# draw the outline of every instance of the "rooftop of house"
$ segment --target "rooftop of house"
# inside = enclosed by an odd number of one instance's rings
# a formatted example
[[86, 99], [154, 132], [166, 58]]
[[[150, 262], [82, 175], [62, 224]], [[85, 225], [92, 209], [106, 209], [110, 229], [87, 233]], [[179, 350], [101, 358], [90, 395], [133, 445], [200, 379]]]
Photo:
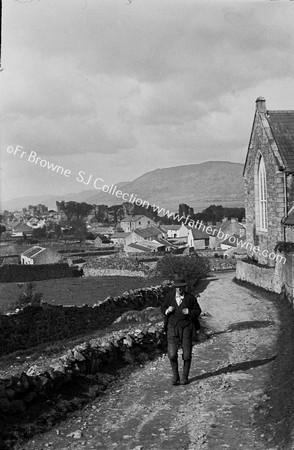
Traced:
[[181, 226], [182, 225], [162, 225], [162, 228], [166, 230], [179, 230]]
[[211, 235], [200, 229], [195, 228], [191, 228], [191, 230], [194, 240], [196, 240], [209, 239], [209, 238]]
[[41, 251], [45, 250], [45, 248], [43, 247], [38, 246], [34, 246], [29, 249], [25, 251], [20, 255], [25, 256], [31, 258]]
[[98, 234], [96, 238], [97, 240], [97, 237], [99, 241], [100, 239], [102, 243], [106, 244], [110, 243], [110, 240], [105, 236], [101, 234]]
[[124, 238], [130, 235], [132, 233], [128, 232], [115, 232], [111, 237], [111, 239], [122, 238]]
[[122, 218], [121, 222], [135, 222], [143, 218], [147, 218], [148, 220], [152, 220], [150, 219], [144, 215], [128, 215], [123, 219]]
[[145, 239], [158, 236], [162, 234], [162, 231], [155, 227], [149, 227], [145, 229], [138, 229], [134, 230], [134, 232]]
[[152, 250], [152, 249], [145, 246], [141, 245], [137, 243], [132, 243], [127, 246], [130, 248], [135, 248], [133, 249], [139, 250], [143, 252], [151, 252]]
[[25, 256], [31, 259], [36, 263], [52, 263], [57, 262], [57, 261], [62, 259], [61, 255], [57, 252], [52, 250], [51, 249], [38, 246], [34, 246], [22, 253], [21, 256]]
[[157, 237], [156, 237], [152, 240], [155, 241], [156, 241], [168, 248], [172, 247], [172, 244], [163, 238]]
[[[245, 236], [243, 236], [241, 237], [236, 234], [232, 235], [227, 239], [225, 240], [221, 240], [220, 243], [221, 244], [227, 245], [233, 247], [239, 247], [238, 243], [243, 242], [246, 240]], [[232, 236], [233, 238], [234, 236], [234, 240], [230, 240]]]
[[282, 111], [269, 110], [267, 113], [267, 119], [269, 123], [272, 133], [277, 145], [287, 172], [294, 172], [294, 110]]
[[20, 223], [13, 227], [13, 231], [16, 232], [32, 232], [33, 230], [33, 228], [22, 222], [20, 222]]

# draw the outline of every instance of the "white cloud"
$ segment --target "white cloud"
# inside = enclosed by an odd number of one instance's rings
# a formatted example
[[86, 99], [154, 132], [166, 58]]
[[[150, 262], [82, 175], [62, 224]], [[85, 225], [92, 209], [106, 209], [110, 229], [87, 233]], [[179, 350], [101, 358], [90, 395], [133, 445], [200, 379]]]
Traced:
[[[77, 167], [82, 163], [90, 170], [100, 164], [102, 171], [116, 181], [133, 179], [147, 171], [160, 167], [201, 162], [214, 159], [230, 159], [241, 163], [245, 158], [256, 97], [263, 94], [267, 99], [269, 109], [294, 109], [294, 86], [290, 76], [294, 69], [294, 61], [291, 56], [294, 37], [294, 11], [290, 2], [199, 2], [188, 0], [135, 0], [128, 6], [121, 0], [90, 0], [84, 1], [49, 0], [25, 3], [13, 2], [5, 3], [3, 32], [4, 36], [2, 59], [4, 70], [1, 74], [3, 85], [2, 107], [5, 115], [4, 145], [18, 144]], [[22, 175], [28, 188], [32, 183], [29, 172]], [[49, 188], [49, 180], [39, 186], [46, 192]], [[20, 179], [13, 182], [20, 190], [23, 183]]]

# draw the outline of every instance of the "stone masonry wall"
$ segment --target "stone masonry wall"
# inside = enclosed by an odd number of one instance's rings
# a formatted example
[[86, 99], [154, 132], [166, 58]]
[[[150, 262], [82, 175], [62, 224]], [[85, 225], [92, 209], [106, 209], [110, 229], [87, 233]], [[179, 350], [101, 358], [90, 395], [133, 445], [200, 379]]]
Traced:
[[287, 296], [288, 300], [293, 304], [294, 294], [294, 254], [290, 253], [286, 254], [282, 253], [277, 253], [278, 256], [275, 267], [263, 267], [244, 261], [239, 260], [237, 264], [236, 273], [236, 278], [240, 280], [248, 282], [272, 292], [283, 293]]
[[275, 279], [275, 268], [267, 267], [263, 267], [240, 260], [238, 260], [236, 270], [236, 279], [248, 282], [256, 286], [262, 287], [266, 290], [279, 293], [281, 292], [281, 287], [279, 281]]
[[141, 310], [149, 306], [159, 306], [162, 302], [164, 296], [167, 291], [168, 287], [156, 286], [158, 287], [137, 289], [130, 293], [119, 297], [110, 297], [100, 304], [92, 306], [73, 307], [58, 306], [46, 304], [36, 307], [28, 307], [15, 314], [9, 315], [0, 315], [0, 355], [8, 354], [17, 350], [29, 348], [47, 342], [53, 342], [76, 335], [82, 334], [108, 326], [124, 312], [128, 310]]
[[[26, 372], [0, 379], [0, 429], [2, 422], [9, 420], [10, 415], [24, 415], [35, 399], [44, 399], [49, 398], [55, 393], [66, 383], [81, 375], [89, 375], [93, 377], [95, 373], [104, 372], [110, 367], [138, 362], [142, 363], [156, 353], [162, 352], [162, 345], [160, 341], [163, 330], [162, 323], [142, 325], [134, 330], [123, 330], [114, 332], [102, 338], [97, 338], [76, 346], [60, 357], [52, 359], [45, 368], [40, 369], [36, 366], [31, 366]], [[98, 380], [93, 388], [98, 392], [105, 389], [105, 381], [101, 387]], [[0, 448], [2, 435], [0, 430]]]
[[[278, 165], [272, 150], [259, 114], [257, 114], [250, 147], [249, 151], [245, 177], [245, 208], [247, 225], [246, 232], [246, 240], [256, 246], [260, 246], [261, 250], [267, 249], [271, 253], [274, 249], [277, 242], [283, 240], [283, 231], [281, 225], [281, 219], [285, 216], [284, 199], [284, 174], [278, 171]], [[264, 159], [266, 171], [267, 191], [268, 230], [268, 232], [258, 231], [258, 225], [259, 221], [258, 214], [258, 190], [257, 177], [259, 156], [261, 152]], [[258, 256], [258, 262], [262, 264], [268, 264], [274, 266], [274, 262], [268, 258], [266, 258], [259, 253]]]
[[[110, 256], [106, 258], [101, 258], [95, 257], [88, 260], [83, 269], [86, 276], [106, 275], [106, 272], [100, 272], [109, 270], [114, 271], [128, 271], [128, 273], [121, 275], [130, 276], [146, 276], [149, 274], [151, 266], [153, 270], [154, 263], [149, 263], [139, 262], [138, 258], [121, 257], [117, 256]], [[142, 271], [143, 275], [128, 275], [133, 272], [134, 273]], [[109, 272], [110, 275], [116, 275], [121, 273]]]
[[89, 268], [87, 267], [83, 269], [85, 277], [106, 276], [118, 276], [139, 277], [146, 277], [149, 275], [142, 271], [135, 271], [119, 269], [99, 269]]
[[209, 258], [210, 270], [213, 271], [231, 270], [235, 269], [237, 264], [237, 260], [236, 259], [228, 258], [229, 259], [222, 258], [218, 258], [212, 257], [214, 258]]

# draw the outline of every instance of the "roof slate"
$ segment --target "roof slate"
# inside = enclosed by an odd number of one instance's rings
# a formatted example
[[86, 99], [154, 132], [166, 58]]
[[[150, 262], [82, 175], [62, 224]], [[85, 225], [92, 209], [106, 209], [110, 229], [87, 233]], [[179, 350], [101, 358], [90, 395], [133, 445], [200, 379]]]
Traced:
[[132, 243], [128, 245], [129, 248], [133, 248], [137, 249], [141, 251], [147, 252], [151, 252], [152, 251], [151, 249], [137, 243]]
[[22, 222], [19, 223], [19, 224], [13, 227], [13, 231], [16, 232], [32, 232], [33, 230], [33, 228]]
[[143, 215], [136, 215], [130, 216], [132, 215], [128, 215], [123, 219], [122, 218], [121, 222], [135, 222], [139, 220], [143, 217], [147, 217]]
[[200, 240], [207, 239], [212, 235], [210, 235], [204, 231], [201, 230], [196, 228], [197, 229], [193, 228], [191, 229], [193, 237], [196, 240]]
[[287, 111], [267, 111], [267, 118], [274, 138], [278, 147], [281, 156], [287, 171], [290, 172], [294, 172], [294, 110]]
[[30, 258], [34, 256], [35, 254], [40, 252], [44, 250], [46, 248], [43, 248], [39, 246], [34, 246], [29, 249], [23, 252], [22, 255], [27, 257]]

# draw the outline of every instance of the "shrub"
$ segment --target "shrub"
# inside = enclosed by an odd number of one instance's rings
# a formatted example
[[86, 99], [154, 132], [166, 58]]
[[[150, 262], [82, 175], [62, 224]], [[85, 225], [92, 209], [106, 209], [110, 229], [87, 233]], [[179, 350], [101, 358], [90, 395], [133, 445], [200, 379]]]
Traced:
[[[17, 302], [15, 303], [15, 307], [17, 308], [21, 308], [29, 305], [34, 306], [39, 306], [41, 303], [41, 299], [42, 301], [43, 294], [35, 290], [35, 283], [31, 282], [30, 282], [26, 284], [25, 289], [20, 295]], [[23, 284], [18, 284], [18, 286], [21, 290], [23, 288]]]
[[292, 242], [285, 242], [279, 241], [275, 247], [275, 252], [280, 251], [278, 252], [282, 252], [286, 254], [289, 253], [293, 253], [294, 251], [294, 243]]
[[187, 282], [190, 288], [194, 288], [198, 284], [199, 280], [208, 276], [210, 271], [208, 259], [204, 257], [199, 256], [196, 252], [192, 254], [183, 256], [168, 255], [163, 257], [157, 264], [157, 271], [162, 275], [171, 279], [173, 279], [177, 276]]

